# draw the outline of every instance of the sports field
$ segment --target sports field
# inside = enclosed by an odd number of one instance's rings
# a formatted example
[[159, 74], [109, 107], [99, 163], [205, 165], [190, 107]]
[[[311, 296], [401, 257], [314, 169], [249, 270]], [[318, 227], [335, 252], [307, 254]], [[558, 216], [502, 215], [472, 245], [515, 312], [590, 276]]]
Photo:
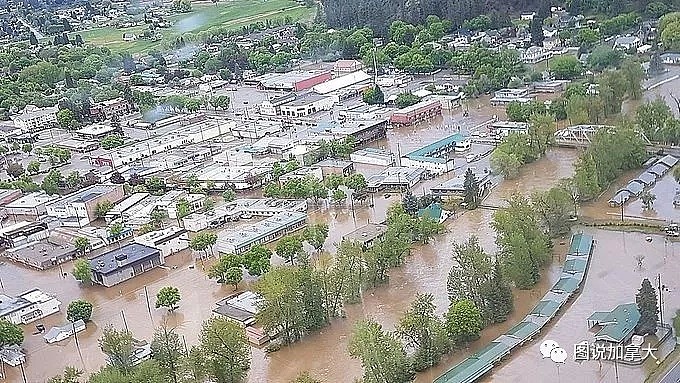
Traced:
[[235, 29], [255, 22], [288, 16], [295, 20], [306, 19], [312, 16], [315, 11], [314, 8], [307, 8], [291, 0], [223, 0], [217, 3], [207, 2], [192, 2], [192, 11], [188, 13], [178, 14], [169, 17], [173, 27], [157, 29], [164, 37], [159, 41], [140, 40], [128, 42], [122, 40], [123, 33], [133, 33], [139, 35], [145, 30], [147, 26], [139, 26], [121, 29], [110, 27], [92, 29], [80, 32], [86, 43], [107, 47], [116, 52], [127, 51], [131, 53], [141, 53], [155, 48], [160, 49], [164, 41], [168, 41], [184, 33], [190, 33], [194, 34], [215, 27], [224, 27]]

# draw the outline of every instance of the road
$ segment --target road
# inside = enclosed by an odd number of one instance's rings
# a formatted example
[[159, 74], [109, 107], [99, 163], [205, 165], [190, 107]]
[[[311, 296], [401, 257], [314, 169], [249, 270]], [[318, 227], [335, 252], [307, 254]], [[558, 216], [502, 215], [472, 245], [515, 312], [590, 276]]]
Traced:
[[680, 360], [679, 360], [677, 361], [676, 361], [672, 368], [663, 376], [659, 382], [660, 383], [676, 383], [680, 382]]
[[38, 40], [45, 38], [45, 37], [40, 31], [35, 28], [29, 23], [22, 18], [18, 18], [19, 21], [25, 26], [31, 30]]

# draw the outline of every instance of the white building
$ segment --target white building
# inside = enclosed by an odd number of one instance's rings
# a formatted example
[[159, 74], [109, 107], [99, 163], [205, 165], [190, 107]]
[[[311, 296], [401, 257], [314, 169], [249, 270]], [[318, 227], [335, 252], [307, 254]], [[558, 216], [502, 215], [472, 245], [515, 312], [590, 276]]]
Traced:
[[395, 155], [390, 151], [372, 148], [363, 148], [365, 149], [360, 149], [350, 154], [350, 160], [356, 163], [360, 163], [383, 166], [390, 166], [394, 164], [395, 160]]
[[266, 244], [274, 241], [290, 233], [300, 229], [306, 225], [307, 214], [303, 213], [290, 211], [281, 213], [254, 224], [225, 230], [219, 233], [217, 242], [215, 247], [220, 253], [241, 254], [249, 250], [252, 246]]
[[531, 46], [522, 52], [520, 58], [523, 63], [528, 64], [533, 64], [541, 62], [546, 60], [552, 57], [553, 55], [552, 51], [542, 47], [535, 46]]
[[259, 120], [255, 121], [249, 121], [237, 124], [231, 128], [231, 134], [237, 138], [242, 138], [259, 139], [268, 135], [273, 135], [282, 131], [283, 129], [283, 123], [276, 121]]
[[635, 36], [623, 36], [615, 39], [614, 45], [614, 49], [623, 50], [627, 51], [630, 50], [635, 50], [641, 46], [642, 42], [639, 37]]
[[57, 106], [41, 108], [34, 105], [27, 105], [20, 114], [10, 117], [16, 126], [27, 132], [35, 132], [50, 128], [57, 125], [57, 120], [56, 115], [58, 111], [58, 107]]
[[109, 184], [100, 184], [91, 186], [68, 195], [46, 205], [47, 216], [59, 218], [64, 226], [73, 226], [82, 227], [97, 219], [96, 212], [96, 208], [98, 204], [107, 201], [115, 204], [124, 198], [124, 194], [123, 185]]
[[[325, 95], [351, 86], [357, 84], [368, 81], [372, 78], [365, 71], [354, 71], [354, 73], [351, 73], [339, 76], [339, 77], [317, 85], [313, 87], [313, 91], [319, 94]], [[349, 61], [357, 61], [355, 60], [346, 60]]]
[[60, 311], [61, 302], [54, 297], [45, 293], [38, 289], [33, 289], [19, 295], [18, 297], [9, 296], [4, 294], [0, 294], [0, 317], [14, 324], [27, 324], [45, 317]]
[[322, 169], [320, 167], [310, 166], [305, 166], [297, 169], [291, 172], [289, 172], [280, 176], [279, 181], [281, 183], [285, 183], [293, 179], [303, 179], [309, 177], [322, 181], [323, 177]]
[[494, 97], [490, 99], [491, 105], [504, 105], [514, 101], [522, 103], [533, 101], [535, 98], [529, 95], [529, 88], [523, 88], [521, 89], [502, 89], [495, 92]]
[[37, 217], [46, 214], [46, 204], [60, 197], [57, 195], [49, 195], [42, 191], [31, 193], [9, 203], [4, 206], [8, 215], [33, 216]]
[[306, 213], [308, 204], [306, 200], [287, 200], [267, 198], [255, 199], [246, 198], [244, 199], [238, 199], [227, 204], [216, 207], [213, 211], [204, 213], [195, 213], [188, 216], [182, 220], [184, 228], [192, 232], [196, 232], [208, 228], [216, 228], [229, 221], [236, 221], [243, 217], [270, 217], [285, 212], [297, 212]]
[[289, 117], [304, 117], [318, 112], [331, 110], [333, 106], [337, 101], [335, 97], [312, 94], [308, 94], [308, 95], [297, 99], [281, 106], [280, 108], [282, 116]]
[[135, 237], [133, 242], [155, 248], [161, 251], [163, 257], [166, 257], [181, 251], [189, 247], [189, 237], [186, 229], [175, 226], [171, 226], [164, 229], [151, 232]]
[[66, 339], [72, 336], [77, 333], [86, 330], [86, 324], [82, 319], [77, 321], [73, 322], [66, 323], [60, 326], [53, 327], [43, 335], [43, 339], [44, 339], [46, 343], [55, 343]]

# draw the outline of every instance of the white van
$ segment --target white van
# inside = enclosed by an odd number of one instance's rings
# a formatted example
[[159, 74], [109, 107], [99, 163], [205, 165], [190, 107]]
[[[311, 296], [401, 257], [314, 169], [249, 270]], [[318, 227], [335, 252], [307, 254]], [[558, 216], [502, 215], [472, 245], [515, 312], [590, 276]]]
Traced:
[[457, 142], [454, 147], [454, 149], [455, 152], [464, 152], [470, 149], [471, 148], [471, 144], [470, 140], [466, 140], [468, 139]]

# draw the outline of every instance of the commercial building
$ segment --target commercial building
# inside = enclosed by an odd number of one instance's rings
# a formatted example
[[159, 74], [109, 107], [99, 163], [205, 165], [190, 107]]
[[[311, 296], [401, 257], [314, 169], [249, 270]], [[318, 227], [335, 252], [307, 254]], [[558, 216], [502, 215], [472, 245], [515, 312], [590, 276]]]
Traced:
[[[464, 188], [465, 176], [463, 173], [430, 189], [432, 194], [440, 197], [443, 199], [456, 198], [463, 197], [465, 193], [465, 186]], [[491, 175], [489, 171], [485, 169], [484, 171], [479, 171], [473, 167], [473, 172], [479, 184], [479, 197], [484, 196], [490, 189], [492, 185]]]
[[8, 259], [15, 261], [40, 270], [50, 269], [75, 258], [77, 251], [74, 244], [61, 241], [57, 242], [51, 237], [37, 241], [29, 242], [6, 250], [4, 254]]
[[257, 120], [255, 121], [246, 121], [237, 124], [231, 128], [231, 133], [233, 137], [240, 138], [259, 139], [266, 136], [277, 134], [283, 130], [283, 123], [278, 121]]
[[11, 345], [0, 348], [0, 360], [6, 364], [15, 367], [25, 363], [25, 358], [26, 356], [19, 345]]
[[92, 120], [99, 121], [115, 118], [119, 118], [127, 115], [133, 112], [133, 105], [121, 97], [96, 103], [94, 103], [90, 108], [90, 116]]
[[342, 122], [334, 121], [327, 121], [319, 122], [315, 128], [312, 128], [312, 133], [316, 135], [318, 139], [343, 139], [351, 137], [357, 146], [361, 146], [373, 141], [385, 138], [387, 129], [388, 121], [379, 119], [377, 120], [351, 120]]
[[[271, 178], [271, 163], [263, 163], [239, 166], [225, 166], [221, 164], [211, 164], [202, 168], [198, 169], [193, 173], [201, 184], [205, 184], [209, 181], [213, 181], [216, 189], [221, 189], [232, 188], [236, 190], [245, 190], [262, 185]], [[183, 179], [188, 178], [189, 174], [182, 174]]]
[[494, 97], [490, 99], [491, 105], [503, 105], [507, 104], [511, 102], [517, 102], [524, 103], [532, 101], [535, 99], [534, 97], [529, 95], [529, 88], [523, 88], [521, 89], [503, 89], [499, 90], [494, 93]]
[[20, 128], [25, 132], [36, 132], [54, 127], [57, 125], [57, 120], [56, 115], [58, 111], [58, 107], [57, 106], [41, 108], [34, 105], [28, 105], [18, 114], [10, 117], [16, 127]]
[[[372, 77], [363, 71], [351, 71], [354, 73], [344, 73], [331, 80], [318, 85], [314, 86], [313, 91], [323, 95], [332, 93], [363, 82], [367, 83]], [[357, 61], [355, 60], [341, 60], [344, 61]]]
[[195, 232], [208, 228], [216, 228], [229, 221], [237, 221], [241, 218], [260, 217], [270, 217], [285, 212], [297, 212], [306, 213], [307, 209], [307, 200], [288, 200], [267, 198], [257, 199], [245, 198], [247, 199], [239, 199], [217, 207], [213, 211], [204, 213], [194, 213], [182, 219], [184, 228], [190, 231]]
[[18, 189], [0, 189], [0, 207], [8, 204], [18, 199], [22, 196], [22, 191]]
[[[100, 166], [108, 166], [115, 168], [134, 163], [142, 160], [153, 155], [164, 153], [174, 149], [193, 144], [209, 141], [228, 133], [237, 125], [234, 121], [203, 120], [184, 126], [179, 127], [171, 132], [158, 137], [152, 138], [120, 147], [101, 155], [91, 157], [90, 162], [95, 165]], [[172, 124], [181, 123], [181, 121], [176, 121]]]
[[49, 235], [47, 224], [42, 222], [36, 222], [20, 221], [14, 224], [0, 228], [0, 244], [3, 248], [8, 249], [27, 244], [28, 243], [41, 240], [47, 238]]
[[385, 150], [373, 148], [363, 148], [365, 149], [360, 149], [350, 154], [350, 158], [351, 162], [368, 164], [382, 166], [392, 166], [395, 162], [395, 156], [392, 152]]
[[287, 93], [282, 95], [269, 98], [269, 100], [263, 101], [259, 106], [259, 113], [266, 116], [276, 116], [280, 114], [280, 106], [297, 99], [295, 93]]
[[261, 89], [279, 91], [296, 92], [312, 88], [314, 86], [331, 79], [332, 75], [331, 71], [323, 70], [297, 71], [283, 73], [269, 73], [259, 77], [250, 80], [246, 80], [246, 83], [257, 83]]
[[213, 312], [237, 323], [244, 327], [246, 336], [251, 343], [259, 346], [269, 341], [269, 336], [262, 328], [257, 326], [255, 317], [259, 312], [258, 304], [263, 298], [258, 294], [250, 291], [246, 291], [241, 293], [227, 297], [217, 302]]
[[138, 275], [164, 264], [165, 260], [161, 250], [136, 243], [132, 243], [100, 255], [90, 260], [90, 265], [92, 272], [92, 279], [94, 283], [100, 284], [106, 287], [110, 287], [130, 279]]
[[321, 168], [317, 166], [303, 166], [293, 171], [284, 174], [279, 177], [279, 183], [285, 183], [293, 179], [304, 179], [310, 177], [322, 181], [323, 179], [323, 173]]
[[405, 126], [412, 125], [425, 120], [441, 115], [442, 111], [441, 103], [437, 100], [425, 100], [405, 108], [395, 111], [390, 118], [390, 123], [395, 126]]
[[84, 127], [74, 132], [80, 137], [86, 139], [90, 139], [94, 140], [103, 138], [110, 134], [117, 133], [121, 133], [120, 129], [110, 125], [98, 124], [92, 124]]
[[18, 296], [9, 296], [4, 294], [0, 294], [0, 318], [4, 319], [14, 324], [27, 324], [45, 317], [60, 311], [61, 302], [54, 297], [43, 292], [39, 289], [33, 289], [23, 293]]
[[442, 174], [454, 170], [454, 159], [448, 157], [449, 153], [454, 151], [457, 144], [467, 139], [460, 134], [456, 133], [411, 152], [401, 158], [401, 165], [408, 167], [419, 167], [427, 170], [434, 174]]
[[150, 195], [149, 193], [133, 193], [133, 194], [124, 199], [118, 203], [106, 214], [105, 218], [107, 222], [110, 222], [117, 219], [120, 219], [124, 221], [129, 220], [131, 214], [129, 213], [136, 211], [134, 208], [145, 201], [145, 200], [149, 199]]
[[42, 191], [31, 193], [9, 203], [4, 206], [5, 210], [8, 215], [37, 217], [46, 214], [46, 204], [59, 198], [57, 195], [51, 196]]
[[356, 60], [346, 60], [342, 59], [344, 60], [339, 60], [334, 63], [333, 69], [333, 73], [335, 77], [339, 77], [362, 70], [364, 66], [360, 61]]
[[367, 190], [370, 192], [377, 192], [381, 190], [399, 189], [400, 190], [408, 190], [424, 179], [428, 176], [428, 171], [422, 168], [414, 168], [398, 166], [393, 167], [389, 167], [377, 174], [367, 177]]
[[315, 164], [314, 166], [320, 167], [322, 169], [323, 177], [325, 177], [331, 174], [337, 174], [347, 176], [354, 172], [354, 166], [352, 162], [343, 160], [333, 159], [326, 159]]
[[364, 250], [371, 248], [374, 244], [376, 242], [383, 238], [387, 230], [387, 226], [382, 224], [369, 223], [347, 234], [342, 237], [345, 241], [356, 242], [360, 244]]
[[509, 136], [512, 133], [526, 134], [528, 132], [529, 124], [525, 122], [503, 121], [498, 121], [493, 123], [488, 127], [489, 131], [492, 136], [505, 137]]
[[280, 213], [254, 224], [225, 230], [219, 233], [216, 245], [216, 249], [221, 253], [241, 254], [247, 251], [254, 245], [260, 245], [272, 242], [290, 233], [300, 229], [306, 225], [307, 214], [299, 212], [290, 211]]
[[124, 194], [123, 185], [109, 184], [100, 184], [91, 186], [63, 197], [46, 205], [47, 215], [52, 217], [59, 218], [64, 226], [72, 226], [82, 227], [97, 219], [95, 212], [97, 204], [107, 201], [115, 204], [124, 198]]
[[320, 95], [316, 94], [309, 94], [287, 103], [280, 106], [280, 114], [285, 117], [290, 117], [294, 118], [305, 117], [321, 111], [326, 111], [331, 110], [334, 104], [338, 100], [334, 97]]
[[189, 237], [186, 229], [175, 226], [171, 226], [164, 229], [151, 232], [135, 237], [133, 242], [160, 250], [163, 257], [166, 257], [181, 251], [189, 247]]
[[624, 342], [631, 338], [641, 316], [636, 303], [628, 303], [616, 306], [612, 311], [599, 311], [595, 312], [588, 317], [588, 327], [592, 328], [596, 326], [601, 326], [594, 337], [596, 341], [601, 341], [619, 344]]

